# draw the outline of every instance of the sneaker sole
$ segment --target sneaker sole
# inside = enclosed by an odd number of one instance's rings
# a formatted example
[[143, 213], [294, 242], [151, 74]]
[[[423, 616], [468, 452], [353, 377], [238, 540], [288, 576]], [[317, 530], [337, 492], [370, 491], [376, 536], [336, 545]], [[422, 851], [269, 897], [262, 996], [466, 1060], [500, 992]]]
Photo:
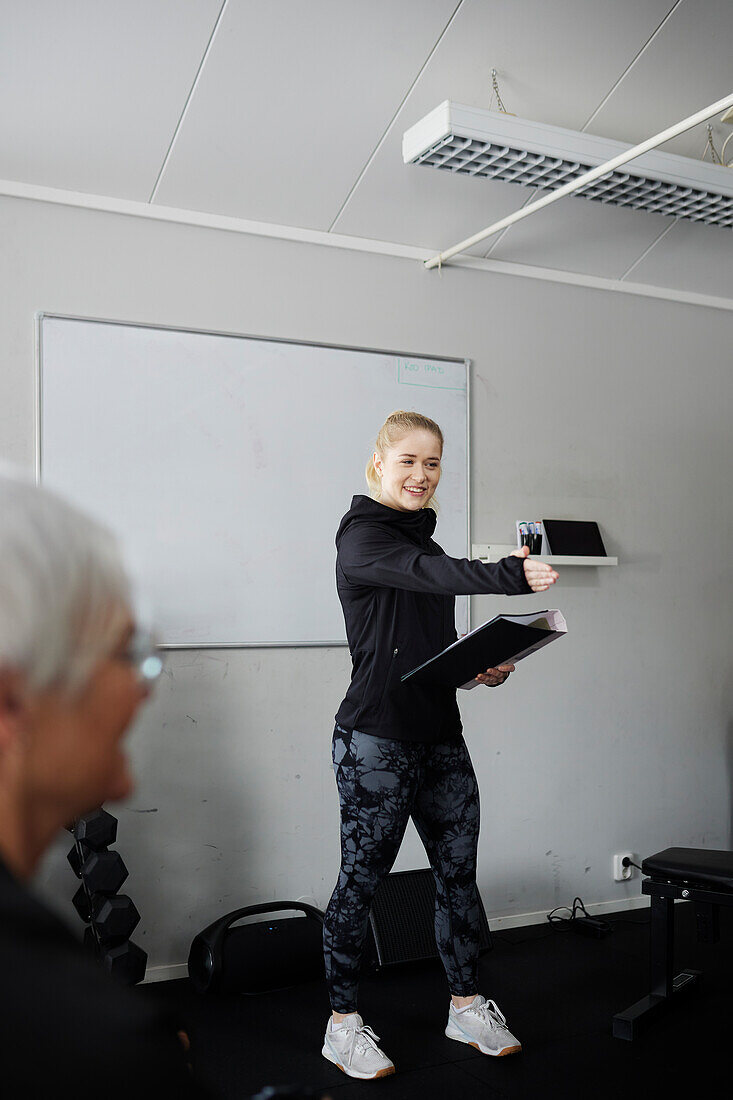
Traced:
[[446, 1028], [445, 1033], [448, 1038], [458, 1041], [471, 1046], [483, 1054], [490, 1056], [504, 1056], [521, 1052], [522, 1048], [521, 1044], [503, 1048], [500, 1050], [493, 1050], [483, 1047], [478, 1043], [467, 1038], [459, 1034], [453, 1034]]
[[392, 1075], [396, 1072], [394, 1065], [382, 1069], [373, 1074], [364, 1074], [353, 1070], [341, 1064], [328, 1048], [324, 1045], [322, 1052], [323, 1057], [336, 1066], [346, 1075], [356, 1079], [365, 1080], [372, 1080]]

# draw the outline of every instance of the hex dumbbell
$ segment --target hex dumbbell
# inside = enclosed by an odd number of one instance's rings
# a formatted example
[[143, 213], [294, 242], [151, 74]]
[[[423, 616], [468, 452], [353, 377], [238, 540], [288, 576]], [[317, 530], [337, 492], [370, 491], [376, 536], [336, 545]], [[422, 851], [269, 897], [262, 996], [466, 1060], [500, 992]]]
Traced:
[[100, 851], [114, 843], [117, 833], [117, 818], [101, 808], [78, 819], [73, 824], [71, 831], [76, 841], [84, 843], [89, 849]]
[[90, 894], [100, 893], [110, 895], [117, 893], [129, 874], [126, 866], [118, 852], [101, 851], [91, 853], [81, 866], [79, 876]]
[[117, 895], [110, 897], [102, 895], [88, 895], [82, 884], [71, 901], [84, 924], [94, 924], [95, 940], [105, 944], [116, 943], [128, 939], [141, 919], [140, 915], [131, 898], [126, 895]]
[[113, 975], [120, 983], [129, 986], [137, 984], [144, 978], [147, 960], [147, 953], [132, 941], [128, 940], [121, 943], [109, 946], [102, 944], [96, 939], [92, 926], [85, 930], [84, 944], [107, 971]]
[[77, 890], [72, 899], [72, 903], [78, 915], [84, 924], [88, 924], [91, 919], [90, 896], [82, 883]]
[[147, 960], [147, 953], [132, 941], [128, 940], [123, 943], [107, 948], [102, 948], [100, 959], [104, 967], [121, 983], [129, 986], [137, 984], [144, 978]]
[[81, 878], [81, 867], [86, 860], [91, 854], [91, 849], [82, 841], [78, 841], [70, 850], [67, 855], [67, 859], [73, 871], [77, 878]]
[[140, 920], [140, 914], [129, 896], [125, 895], [117, 895], [112, 897], [100, 897], [93, 900], [91, 910], [92, 921], [102, 943], [118, 942], [128, 940]]

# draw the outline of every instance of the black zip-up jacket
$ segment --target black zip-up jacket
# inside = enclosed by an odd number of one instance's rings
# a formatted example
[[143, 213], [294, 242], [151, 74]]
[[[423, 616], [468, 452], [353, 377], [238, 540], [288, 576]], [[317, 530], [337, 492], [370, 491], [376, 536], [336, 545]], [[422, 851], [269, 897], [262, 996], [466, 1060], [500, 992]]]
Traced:
[[402, 675], [455, 642], [455, 595], [489, 593], [510, 595], [530, 593], [520, 557], [507, 557], [496, 565], [449, 557], [431, 537], [438, 519], [432, 509], [402, 513], [362, 495], [356, 495], [336, 534], [337, 551], [336, 576], [352, 660], [352, 680], [335, 720], [344, 729], [400, 740], [436, 743], [458, 739], [462, 727], [454, 689], [399, 683]]

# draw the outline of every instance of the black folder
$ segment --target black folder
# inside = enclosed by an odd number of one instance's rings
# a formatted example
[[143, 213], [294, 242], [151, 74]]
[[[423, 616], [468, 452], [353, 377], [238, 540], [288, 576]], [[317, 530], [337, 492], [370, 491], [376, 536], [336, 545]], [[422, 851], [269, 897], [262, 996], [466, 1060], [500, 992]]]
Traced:
[[401, 677], [401, 681], [415, 684], [470, 689], [477, 686], [476, 675], [503, 664], [514, 664], [568, 632], [565, 619], [557, 609], [521, 615], [499, 615], [475, 629], [429, 660]]

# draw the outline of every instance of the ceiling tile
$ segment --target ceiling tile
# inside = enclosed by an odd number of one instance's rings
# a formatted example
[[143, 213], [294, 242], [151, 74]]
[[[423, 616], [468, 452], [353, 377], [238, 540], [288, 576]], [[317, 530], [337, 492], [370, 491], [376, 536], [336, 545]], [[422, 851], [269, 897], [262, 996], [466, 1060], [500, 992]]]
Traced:
[[429, 247], [446, 247], [484, 227], [522, 205], [529, 193], [518, 186], [450, 175], [436, 170], [402, 163], [401, 148], [402, 133], [445, 99], [488, 107], [491, 96], [491, 67], [497, 68], [504, 107], [519, 116], [572, 128], [581, 127], [671, 8], [674, 0], [645, 0], [644, 4], [616, 6], [601, 0], [557, 0], [550, 6], [543, 0], [523, 0], [522, 4], [490, 5], [482, 0], [466, 0], [407, 100], [386, 139], [334, 227], [335, 231]]
[[[588, 128], [592, 133], [630, 143], [640, 142], [732, 92], [731, 57], [733, 49], [733, 4], [728, 0], [684, 0], [621, 82]], [[663, 145], [663, 151], [698, 158], [704, 153], [707, 137], [705, 123]], [[726, 136], [733, 132], [730, 126], [715, 121], [713, 125], [718, 149]]]
[[141, 200], [149, 197], [221, 7], [221, 0], [75, 0], [55, 4], [44, 0], [25, 0], [21, 3], [3, 4], [0, 44], [0, 97], [6, 109], [0, 114], [0, 177], [39, 185]]
[[733, 298], [733, 234], [732, 230], [679, 221], [659, 242], [629, 276], [629, 281], [673, 288], [688, 292]]
[[309, 3], [254, 4], [230, 0], [155, 199], [164, 204], [309, 228], [327, 229], [456, 7], [457, 0], [334, 0], [313, 0]]

